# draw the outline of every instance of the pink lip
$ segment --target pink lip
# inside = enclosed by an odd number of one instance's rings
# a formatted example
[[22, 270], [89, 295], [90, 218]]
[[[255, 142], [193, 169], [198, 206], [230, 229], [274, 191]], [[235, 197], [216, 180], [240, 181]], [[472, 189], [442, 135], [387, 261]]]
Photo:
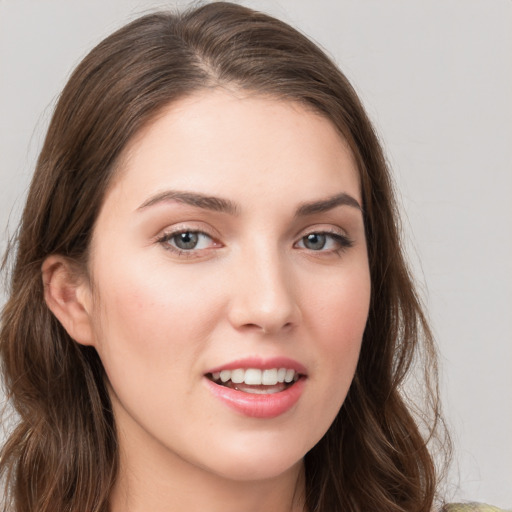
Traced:
[[303, 375], [307, 373], [305, 367], [296, 361], [292, 359], [284, 357], [278, 357], [267, 359], [254, 357], [250, 358], [247, 358], [236, 360], [208, 370], [206, 373], [215, 373], [223, 370], [246, 369], [251, 368], [264, 369], [283, 368], [292, 369]]
[[305, 378], [301, 378], [288, 388], [283, 391], [276, 393], [264, 395], [260, 394], [251, 394], [232, 389], [218, 384], [205, 377], [204, 381], [214, 396], [236, 411], [246, 416], [256, 418], [264, 418], [268, 419], [276, 417], [290, 410], [298, 401], [303, 391], [305, 384]]
[[[204, 378], [205, 383], [214, 396], [239, 413], [249, 417], [258, 418], [273, 418], [285, 413], [293, 407], [300, 398], [304, 389], [306, 377], [306, 369], [303, 365], [292, 359], [284, 357], [278, 357], [266, 359], [252, 357], [232, 361], [207, 371]], [[285, 368], [294, 370], [301, 375], [298, 381], [283, 391], [270, 394], [252, 394], [229, 388], [215, 383], [206, 376], [224, 370], [232, 370], [240, 368], [244, 369], [253, 368], [262, 369]]]

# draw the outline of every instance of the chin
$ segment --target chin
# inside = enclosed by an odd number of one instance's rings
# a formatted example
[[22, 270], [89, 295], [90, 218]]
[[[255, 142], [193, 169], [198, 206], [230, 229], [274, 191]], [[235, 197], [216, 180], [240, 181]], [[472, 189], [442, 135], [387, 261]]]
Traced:
[[284, 460], [282, 456], [273, 460], [273, 459], [261, 461], [260, 459], [252, 461], [245, 460], [236, 462], [232, 461], [227, 465], [223, 465], [217, 469], [216, 473], [226, 479], [239, 482], [249, 482], [271, 480], [282, 476], [288, 473], [294, 473], [299, 471], [303, 463], [303, 458], [290, 460]]
[[302, 447], [303, 443], [298, 439], [294, 440], [290, 435], [287, 441], [276, 439], [271, 442], [267, 439], [250, 437], [244, 439], [225, 441], [229, 443], [229, 447], [223, 449], [221, 453], [212, 450], [215, 459], [210, 466], [210, 470], [227, 479], [241, 482], [274, 479], [288, 472], [295, 472], [302, 466], [305, 453], [311, 448]]

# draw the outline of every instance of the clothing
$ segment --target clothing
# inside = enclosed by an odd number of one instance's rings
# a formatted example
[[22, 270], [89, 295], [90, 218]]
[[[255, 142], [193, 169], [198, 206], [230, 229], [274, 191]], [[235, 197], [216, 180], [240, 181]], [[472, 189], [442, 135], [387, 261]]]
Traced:
[[479, 503], [454, 503], [444, 505], [443, 512], [507, 512], [504, 510], [490, 505]]

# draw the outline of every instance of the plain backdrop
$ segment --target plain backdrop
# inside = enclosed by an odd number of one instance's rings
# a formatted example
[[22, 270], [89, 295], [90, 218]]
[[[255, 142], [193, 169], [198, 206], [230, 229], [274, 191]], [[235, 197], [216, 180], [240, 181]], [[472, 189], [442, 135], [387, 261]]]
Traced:
[[[395, 178], [404, 215], [404, 229], [410, 259], [440, 347], [444, 406], [456, 445], [455, 460], [447, 483], [448, 498], [485, 501], [505, 508], [512, 507], [512, 63], [512, 0], [249, 0], [242, 3], [269, 12], [297, 26], [327, 50], [356, 87], [384, 143]], [[14, 231], [33, 168], [56, 98], [73, 67], [99, 40], [124, 23], [157, 7], [186, 6], [187, 1], [165, 3], [139, 0], [0, 0], [0, 249], [4, 248], [8, 231]]]

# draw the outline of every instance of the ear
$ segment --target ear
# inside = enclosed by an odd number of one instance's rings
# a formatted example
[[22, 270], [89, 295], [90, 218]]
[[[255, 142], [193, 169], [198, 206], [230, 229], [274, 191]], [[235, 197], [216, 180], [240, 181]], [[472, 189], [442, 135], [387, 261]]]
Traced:
[[78, 272], [76, 266], [67, 258], [57, 255], [50, 255], [43, 263], [41, 267], [45, 300], [48, 307], [59, 321], [70, 336], [79, 343], [85, 345], [94, 345], [94, 339], [91, 313], [92, 309], [92, 295], [89, 284], [86, 278]]

